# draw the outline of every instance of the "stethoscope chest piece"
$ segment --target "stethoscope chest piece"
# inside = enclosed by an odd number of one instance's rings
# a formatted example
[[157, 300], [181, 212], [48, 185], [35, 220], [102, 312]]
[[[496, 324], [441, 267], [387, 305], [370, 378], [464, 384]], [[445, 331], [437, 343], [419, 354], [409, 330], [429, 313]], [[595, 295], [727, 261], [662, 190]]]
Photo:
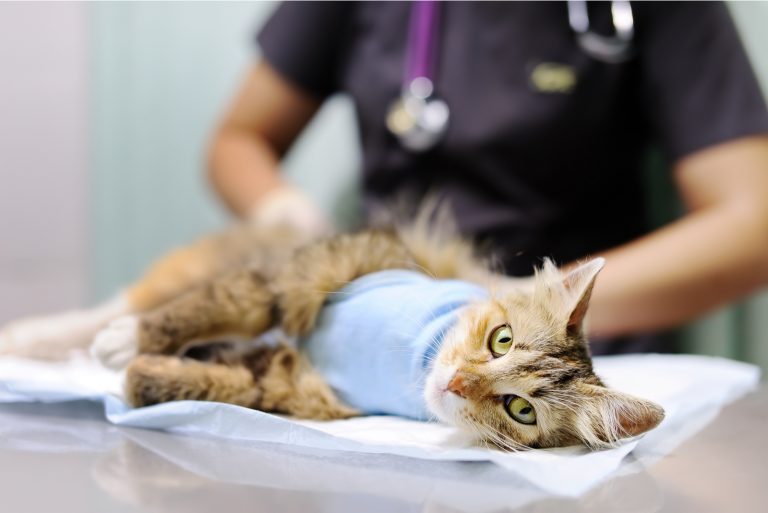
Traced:
[[410, 151], [423, 152], [435, 146], [442, 138], [447, 128], [450, 115], [447, 103], [433, 95], [433, 85], [430, 79], [422, 76], [414, 78], [404, 89], [402, 93], [390, 106], [386, 121], [388, 129], [397, 137], [401, 145]]
[[[400, 94], [390, 105], [386, 117], [386, 126], [405, 149], [414, 152], [424, 152], [435, 146], [446, 133], [450, 117], [448, 104], [434, 94], [434, 84], [437, 38], [439, 31], [439, 13], [437, 0], [421, 0], [415, 2], [412, 9], [406, 59], [405, 75]], [[634, 34], [634, 22], [631, 5], [628, 0], [612, 0], [611, 12], [615, 35], [610, 37], [599, 35], [591, 31], [586, 0], [568, 0], [568, 15], [569, 23], [576, 36], [576, 41], [587, 54], [600, 61], [608, 63], [620, 63], [632, 58], [632, 42]]]
[[433, 0], [422, 0], [414, 2], [411, 12], [409, 35], [407, 43], [406, 65], [404, 78], [399, 95], [389, 106], [386, 118], [386, 126], [404, 148], [414, 153], [427, 151], [435, 146], [445, 134], [449, 119], [449, 108], [446, 102], [436, 96], [433, 79], [435, 72], [437, 56], [435, 51], [439, 32], [439, 15], [438, 2]]
[[634, 18], [629, 0], [613, 0], [610, 5], [612, 21], [615, 32], [614, 36], [603, 36], [591, 31], [587, 4], [586, 0], [569, 0], [567, 5], [569, 23], [576, 37], [577, 42], [584, 52], [599, 61], [611, 64], [617, 64], [627, 61], [633, 56], [632, 45], [634, 34]]

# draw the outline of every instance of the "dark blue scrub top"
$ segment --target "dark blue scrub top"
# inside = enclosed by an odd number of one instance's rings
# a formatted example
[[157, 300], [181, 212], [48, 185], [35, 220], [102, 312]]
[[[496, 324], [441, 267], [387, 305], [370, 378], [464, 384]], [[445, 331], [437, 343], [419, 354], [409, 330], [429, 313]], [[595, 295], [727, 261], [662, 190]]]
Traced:
[[[401, 90], [410, 10], [409, 2], [291, 2], [281, 5], [257, 37], [264, 57], [281, 76], [319, 99], [341, 91], [350, 95], [355, 105], [363, 149], [363, 192], [368, 208], [387, 203], [406, 193], [414, 200], [433, 190], [449, 198], [463, 232], [494, 252], [506, 273], [527, 276], [545, 255], [563, 263], [593, 255], [631, 240], [649, 231], [643, 173], [646, 153], [651, 144], [661, 148], [669, 163], [706, 147], [735, 138], [768, 132], [768, 110], [726, 6], [720, 3], [632, 2], [635, 21], [634, 57], [621, 65], [597, 61], [579, 48], [569, 27], [565, 2], [443, 2], [435, 92], [452, 108], [447, 136], [436, 148], [424, 154], [414, 154], [401, 147], [384, 125], [388, 107]], [[592, 25], [604, 35], [611, 30], [609, 3], [593, 2], [590, 7]]]

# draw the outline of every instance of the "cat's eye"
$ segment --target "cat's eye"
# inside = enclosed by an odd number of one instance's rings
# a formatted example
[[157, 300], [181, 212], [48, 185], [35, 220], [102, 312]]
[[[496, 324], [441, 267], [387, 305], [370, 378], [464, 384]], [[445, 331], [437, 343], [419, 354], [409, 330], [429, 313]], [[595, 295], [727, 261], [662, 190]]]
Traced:
[[530, 425], [536, 423], [536, 413], [530, 402], [519, 396], [511, 395], [505, 398], [505, 408], [508, 414], [516, 421], [523, 424]]
[[513, 341], [511, 328], [507, 325], [502, 325], [493, 330], [490, 336], [488, 343], [489, 348], [493, 355], [493, 356], [497, 358], [506, 354], [510, 350]]

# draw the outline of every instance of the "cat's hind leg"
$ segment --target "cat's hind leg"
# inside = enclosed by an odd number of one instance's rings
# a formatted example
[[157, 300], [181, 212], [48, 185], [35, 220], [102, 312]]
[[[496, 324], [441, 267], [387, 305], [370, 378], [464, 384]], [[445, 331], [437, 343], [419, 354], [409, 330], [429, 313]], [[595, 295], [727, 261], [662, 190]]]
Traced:
[[244, 367], [231, 367], [226, 365], [205, 363], [190, 359], [161, 355], [141, 355], [132, 361], [126, 372], [125, 391], [126, 399], [132, 406], [139, 407], [180, 400], [204, 400], [221, 402], [248, 407], [254, 407], [259, 397], [259, 391], [250, 372]]
[[98, 332], [113, 320], [123, 315], [149, 311], [165, 303], [212, 278], [224, 268], [244, 260], [247, 249], [247, 232], [239, 228], [210, 236], [169, 253], [155, 263], [142, 278], [113, 300], [96, 307], [18, 320], [0, 328], [0, 354], [45, 359], [65, 359], [73, 349], [87, 349]]
[[125, 295], [121, 295], [97, 307], [17, 320], [8, 324], [0, 329], [0, 355], [6, 355], [51, 360], [58, 360], [67, 358], [72, 350], [88, 349], [95, 335], [113, 319], [131, 311], [129, 300]]
[[359, 413], [341, 403], [323, 379], [314, 372], [293, 348], [281, 345], [276, 347], [264, 345], [250, 351], [237, 363], [210, 363], [172, 356], [152, 355], [142, 355], [133, 360], [127, 369], [125, 387], [126, 398], [131, 405], [138, 407], [178, 400], [204, 400], [228, 403], [266, 411], [288, 414], [296, 417], [322, 420], [348, 418]]

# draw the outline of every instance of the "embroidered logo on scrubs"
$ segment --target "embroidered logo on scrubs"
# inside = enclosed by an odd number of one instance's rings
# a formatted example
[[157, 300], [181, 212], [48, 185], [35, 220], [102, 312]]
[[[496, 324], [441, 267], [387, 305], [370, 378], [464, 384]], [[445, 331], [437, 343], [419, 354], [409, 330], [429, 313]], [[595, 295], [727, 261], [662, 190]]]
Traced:
[[534, 67], [530, 76], [530, 83], [533, 89], [538, 92], [545, 93], [566, 94], [571, 92], [577, 83], [577, 76], [574, 68], [568, 65], [554, 62], [541, 62]]

